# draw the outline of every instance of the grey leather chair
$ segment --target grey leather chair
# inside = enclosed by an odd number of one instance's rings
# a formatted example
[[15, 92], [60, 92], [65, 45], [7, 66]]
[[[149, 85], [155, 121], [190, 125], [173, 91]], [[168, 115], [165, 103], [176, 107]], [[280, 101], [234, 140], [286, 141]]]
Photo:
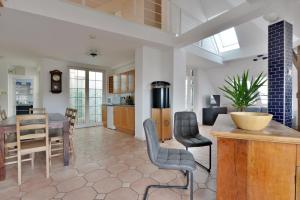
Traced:
[[190, 184], [190, 200], [194, 199], [193, 198], [193, 172], [196, 168], [196, 164], [193, 155], [189, 152], [185, 150], [181, 149], [172, 149], [164, 148], [160, 147], [157, 136], [156, 126], [154, 121], [150, 119], [146, 119], [143, 124], [145, 132], [147, 145], [147, 149], [149, 157], [152, 163], [161, 169], [187, 171], [187, 181], [186, 185], [182, 186], [160, 185], [151, 185], [147, 186], [143, 199], [146, 200], [147, 198], [148, 192], [150, 188], [168, 188], [187, 189]]
[[212, 141], [207, 138], [199, 134], [198, 124], [196, 114], [193, 112], [176, 112], [174, 118], [174, 135], [177, 141], [179, 142], [186, 147], [187, 151], [189, 147], [200, 147], [209, 146], [209, 166], [208, 168], [196, 161], [197, 164], [201, 167], [210, 172], [211, 168], [211, 149]]

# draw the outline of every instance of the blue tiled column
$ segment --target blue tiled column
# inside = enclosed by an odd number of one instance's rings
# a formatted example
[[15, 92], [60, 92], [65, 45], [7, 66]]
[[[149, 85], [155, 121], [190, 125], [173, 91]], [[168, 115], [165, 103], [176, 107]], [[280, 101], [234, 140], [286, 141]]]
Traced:
[[290, 127], [292, 126], [292, 54], [292, 50], [293, 28], [291, 24], [285, 21], [281, 21], [268, 26], [268, 58], [269, 56], [268, 65], [268, 80], [269, 86], [268, 103], [268, 107], [269, 113], [274, 115], [273, 119]]

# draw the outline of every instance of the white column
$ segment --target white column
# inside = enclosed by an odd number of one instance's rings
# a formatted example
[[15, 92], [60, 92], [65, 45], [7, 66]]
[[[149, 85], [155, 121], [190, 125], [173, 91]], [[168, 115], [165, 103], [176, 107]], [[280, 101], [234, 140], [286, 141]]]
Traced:
[[186, 63], [185, 52], [179, 49], [175, 49], [163, 50], [145, 46], [136, 49], [135, 54], [135, 137], [138, 139], [144, 140], [145, 136], [143, 128], [143, 121], [151, 117], [151, 83], [154, 81], [165, 81], [171, 83], [171, 96], [170, 94], [171, 101], [171, 105], [173, 112], [178, 111], [184, 110], [185, 102], [185, 85], [186, 67]]
[[173, 114], [176, 112], [185, 110], [185, 94], [186, 86], [185, 88], [186, 74], [186, 52], [182, 49], [173, 49], [172, 56], [172, 101], [171, 106], [172, 104], [172, 110]]

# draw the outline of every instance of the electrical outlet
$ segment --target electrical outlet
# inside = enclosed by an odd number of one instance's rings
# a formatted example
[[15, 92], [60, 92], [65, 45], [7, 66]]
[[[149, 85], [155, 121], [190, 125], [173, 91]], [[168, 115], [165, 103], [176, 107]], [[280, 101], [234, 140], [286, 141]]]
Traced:
[[0, 91], [0, 95], [7, 95], [7, 92], [5, 91]]

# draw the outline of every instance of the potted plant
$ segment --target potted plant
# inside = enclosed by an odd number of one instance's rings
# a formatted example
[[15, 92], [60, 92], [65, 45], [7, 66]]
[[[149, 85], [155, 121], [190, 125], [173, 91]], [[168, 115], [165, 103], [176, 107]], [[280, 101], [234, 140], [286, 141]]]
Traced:
[[[265, 75], [261, 72], [258, 77], [254, 79], [253, 77], [249, 81], [249, 70], [243, 72], [242, 77], [238, 75], [230, 77], [225, 78], [226, 85], [219, 88], [224, 92], [224, 96], [232, 101], [232, 105], [239, 111], [245, 111], [246, 108], [254, 104], [259, 98], [259, 88], [266, 83], [267, 80]], [[252, 131], [256, 131], [264, 129], [268, 125], [272, 118], [272, 115], [267, 113], [245, 112], [232, 112], [230, 114], [233, 121], [237, 127], [243, 129]]]
[[244, 71], [241, 77], [239, 75], [233, 76], [232, 77], [228, 76], [225, 80], [226, 84], [225, 86], [218, 88], [223, 91], [225, 97], [232, 101], [232, 106], [238, 110], [239, 111], [245, 111], [246, 108], [252, 105], [259, 100], [259, 88], [266, 83], [267, 79], [263, 72], [259, 74], [260, 75], [256, 78], [251, 77], [251, 80], [249, 80], [249, 71], [247, 70], [248, 71]]

